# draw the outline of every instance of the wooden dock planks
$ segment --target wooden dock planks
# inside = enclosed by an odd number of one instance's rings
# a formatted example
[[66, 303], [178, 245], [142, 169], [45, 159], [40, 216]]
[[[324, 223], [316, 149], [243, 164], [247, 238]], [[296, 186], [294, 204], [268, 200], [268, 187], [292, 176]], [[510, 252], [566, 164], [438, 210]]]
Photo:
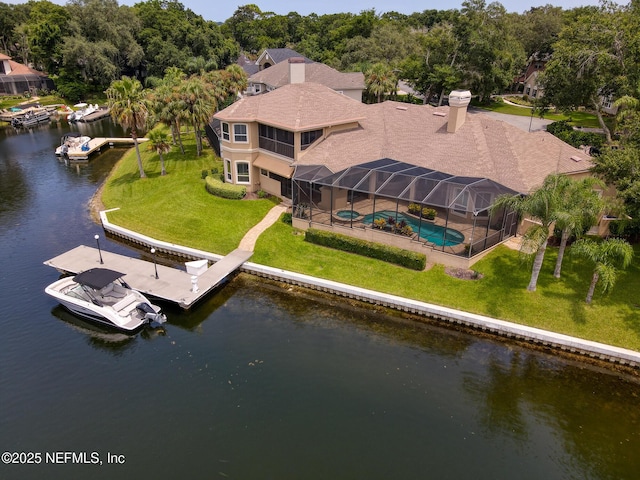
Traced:
[[[109, 252], [82, 245], [44, 262], [44, 264], [55, 268], [60, 271], [76, 274], [94, 268], [107, 268], [125, 273], [124, 280], [133, 288], [147, 295], [177, 304], [186, 310], [226, 279], [228, 275], [237, 269], [252, 256], [252, 252], [238, 249], [235, 250], [211, 266], [201, 275], [197, 279], [198, 292], [192, 292], [192, 276], [185, 271], [161, 265], [156, 265], [159, 278], [155, 279], [155, 272], [154, 263]], [[100, 253], [104, 263], [100, 265]]]

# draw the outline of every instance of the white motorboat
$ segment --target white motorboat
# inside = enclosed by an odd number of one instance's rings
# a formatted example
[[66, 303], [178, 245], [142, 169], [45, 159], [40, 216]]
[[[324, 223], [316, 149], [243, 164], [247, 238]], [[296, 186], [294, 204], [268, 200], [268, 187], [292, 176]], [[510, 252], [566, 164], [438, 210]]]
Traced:
[[153, 323], [160, 324], [166, 322], [166, 317], [161, 311], [160, 307], [153, 304], [141, 293], [130, 288], [122, 279], [124, 274], [113, 270], [101, 268], [93, 268], [72, 277], [65, 277], [53, 283], [45, 288], [45, 292], [58, 300], [65, 308], [78, 315], [101, 324], [126, 332], [133, 332], [145, 325]]
[[100, 107], [96, 104], [95, 105], [83, 103], [80, 103], [73, 106], [80, 109], [69, 114], [67, 117], [68, 122], [75, 122], [79, 121], [84, 117], [92, 113], [96, 112]]
[[70, 153], [83, 151], [83, 147], [85, 150], [89, 150], [89, 144], [91, 137], [82, 135], [76, 132], [70, 132], [63, 136], [61, 140], [60, 146], [56, 147], [55, 153], [58, 157]]

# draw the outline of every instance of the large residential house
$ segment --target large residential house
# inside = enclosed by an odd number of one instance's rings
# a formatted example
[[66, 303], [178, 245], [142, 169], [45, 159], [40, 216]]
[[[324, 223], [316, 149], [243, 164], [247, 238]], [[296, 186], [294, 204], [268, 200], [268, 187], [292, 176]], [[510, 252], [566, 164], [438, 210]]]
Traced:
[[254, 95], [266, 93], [291, 83], [298, 83], [307, 81], [324, 85], [357, 101], [362, 101], [362, 94], [365, 87], [364, 76], [363, 72], [356, 72], [342, 73], [322, 63], [308, 62], [302, 57], [291, 57], [286, 60], [252, 75], [248, 80], [248, 88], [246, 93]]
[[257, 95], [269, 92], [288, 84], [307, 81], [321, 84], [357, 100], [362, 102], [362, 93], [365, 89], [364, 74], [360, 72], [340, 72], [324, 64], [315, 62], [288, 48], [279, 49], [265, 49], [256, 61], [250, 61], [246, 56], [241, 56], [237, 63], [242, 66], [248, 76], [248, 87], [244, 95]]
[[[496, 197], [502, 194], [527, 193], [541, 184], [548, 174], [557, 172], [576, 177], [587, 176], [592, 165], [590, 157], [546, 132], [527, 132], [483, 114], [466, 111], [471, 96], [468, 91], [451, 91], [449, 106], [414, 105], [390, 101], [367, 105], [317, 83], [289, 83], [267, 94], [244, 97], [215, 115], [221, 126], [220, 155], [223, 159], [225, 181], [246, 186], [249, 192], [265, 191], [292, 202], [294, 226], [305, 229], [311, 227], [337, 231], [361, 238], [395, 245], [427, 253], [432, 261], [467, 267], [490, 248], [516, 233], [520, 220], [513, 211], [494, 211], [491, 207]], [[432, 220], [421, 214], [424, 208], [435, 211], [437, 217]]]
[[15, 95], [22, 95], [26, 93], [32, 94], [36, 94], [38, 90], [51, 90], [55, 88], [53, 81], [45, 74], [20, 63], [13, 61], [9, 56], [0, 53], [0, 94]]

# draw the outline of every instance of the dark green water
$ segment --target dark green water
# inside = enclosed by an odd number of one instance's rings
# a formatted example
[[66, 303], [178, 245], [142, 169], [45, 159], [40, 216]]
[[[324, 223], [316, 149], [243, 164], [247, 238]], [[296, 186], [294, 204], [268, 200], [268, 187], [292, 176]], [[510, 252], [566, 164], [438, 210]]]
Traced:
[[[133, 256], [139, 253], [108, 240], [90, 220], [85, 205], [121, 151], [108, 151], [81, 168], [63, 165], [52, 153], [67, 125], [17, 134], [11, 129], [0, 133], [0, 451], [41, 453], [41, 464], [0, 465], [0, 479], [175, 479], [424, 479], [638, 479], [640, 470], [640, 382], [625, 376], [501, 343], [437, 328], [401, 323], [371, 310], [350, 307], [337, 299], [298, 294], [263, 283], [252, 277], [239, 277], [188, 314], [169, 307], [166, 335], [145, 331], [133, 337], [97, 330], [60, 309], [42, 290], [59, 275], [41, 262], [80, 244], [94, 245], [93, 234], [100, 233], [103, 248]], [[74, 452], [77, 460], [100, 460], [103, 465], [76, 463], [63, 452]], [[108, 463], [108, 458], [117, 458], [125, 464]], [[91, 127], [110, 129], [108, 122]]]

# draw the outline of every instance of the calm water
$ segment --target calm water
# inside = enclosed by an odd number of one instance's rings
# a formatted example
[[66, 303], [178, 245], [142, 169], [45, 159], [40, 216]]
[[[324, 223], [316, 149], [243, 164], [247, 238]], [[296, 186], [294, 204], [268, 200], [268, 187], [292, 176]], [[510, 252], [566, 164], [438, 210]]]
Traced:
[[[42, 289], [59, 275], [41, 262], [80, 244], [94, 245], [93, 235], [99, 232], [105, 249], [135, 256], [136, 252], [106, 239], [88, 217], [86, 203], [121, 152], [108, 151], [81, 168], [65, 166], [52, 153], [67, 126], [16, 134], [11, 128], [0, 133], [0, 452], [40, 452], [41, 465], [0, 465], [1, 479], [138, 478], [241, 479], [637, 479], [640, 468], [640, 383], [619, 375], [475, 337], [434, 328], [401, 323], [374, 311], [349, 307], [337, 299], [297, 295], [241, 276], [188, 314], [169, 308], [166, 335], [145, 331], [133, 338], [92, 328], [61, 309]], [[104, 464], [73, 464], [66, 451]], [[108, 121], [92, 129], [110, 128]], [[108, 464], [109, 457], [125, 464]]]

